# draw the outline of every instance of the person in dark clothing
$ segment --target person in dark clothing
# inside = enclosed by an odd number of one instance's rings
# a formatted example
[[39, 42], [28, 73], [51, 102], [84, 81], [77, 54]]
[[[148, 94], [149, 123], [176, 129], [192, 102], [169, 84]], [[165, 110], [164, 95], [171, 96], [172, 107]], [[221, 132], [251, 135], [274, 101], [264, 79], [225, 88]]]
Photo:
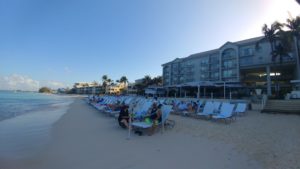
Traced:
[[157, 122], [161, 122], [161, 110], [162, 104], [158, 104], [160, 105], [154, 107], [151, 112], [150, 117], [150, 118], [152, 121], [156, 121], [157, 119]]
[[120, 111], [118, 119], [119, 125], [123, 128], [128, 128], [129, 126], [129, 116], [128, 107], [129, 106], [125, 105], [123, 106], [122, 106]]
[[149, 131], [149, 135], [152, 135], [155, 131], [159, 123], [161, 123], [162, 119], [162, 111], [161, 109], [163, 105], [161, 104], [159, 104], [156, 108], [156, 105], [154, 110], [153, 111], [155, 112], [151, 113], [150, 118], [153, 123], [153, 124]]

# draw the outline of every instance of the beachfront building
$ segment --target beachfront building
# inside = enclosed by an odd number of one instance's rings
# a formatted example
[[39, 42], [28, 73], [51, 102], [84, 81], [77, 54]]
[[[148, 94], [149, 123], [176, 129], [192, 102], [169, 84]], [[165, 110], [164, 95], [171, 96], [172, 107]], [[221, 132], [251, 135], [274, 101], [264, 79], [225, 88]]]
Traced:
[[160, 86], [148, 86], [145, 90], [145, 94], [149, 96], [157, 96], [159, 97], [164, 95], [165, 94], [165, 90], [164, 87]]
[[269, 42], [262, 37], [257, 37], [255, 38], [234, 42], [228, 42], [216, 49], [199, 53], [193, 54], [187, 57], [181, 58], [177, 58], [170, 62], [163, 64], [163, 84], [168, 92], [172, 92], [181, 96], [187, 93], [194, 97], [207, 96], [211, 97], [211, 94], [221, 93], [223, 92], [222, 96], [226, 97], [228, 91], [234, 91], [238, 93], [244, 92], [246, 95], [256, 91], [270, 95], [276, 91], [286, 91], [291, 90], [290, 80], [296, 79], [296, 65], [294, 49], [288, 54], [289, 56], [283, 57], [282, 61], [276, 60], [272, 60], [271, 54], [271, 48]]
[[122, 94], [124, 90], [125, 93], [126, 92], [128, 84], [127, 86], [127, 83], [119, 83], [117, 84], [112, 84], [107, 86], [106, 89], [106, 94]]
[[137, 93], [137, 89], [135, 85], [135, 83], [128, 83], [127, 89], [126, 93], [130, 95], [136, 95]]
[[83, 82], [77, 82], [79, 83], [75, 83], [73, 87], [73, 91], [77, 94], [98, 94], [103, 93], [100, 91], [103, 91], [102, 86], [101, 87], [98, 83], [92, 82], [93, 83]]

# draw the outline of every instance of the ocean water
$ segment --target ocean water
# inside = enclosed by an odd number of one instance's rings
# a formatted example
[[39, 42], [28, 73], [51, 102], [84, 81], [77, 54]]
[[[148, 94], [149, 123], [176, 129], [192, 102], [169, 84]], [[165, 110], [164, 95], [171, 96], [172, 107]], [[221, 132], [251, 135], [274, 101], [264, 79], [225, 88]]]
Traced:
[[53, 125], [67, 110], [69, 106], [73, 101], [73, 98], [64, 96], [40, 94], [41, 93], [20, 92], [0, 91], [0, 159], [13, 158], [21, 158], [32, 155], [40, 150], [50, 139], [50, 130]]

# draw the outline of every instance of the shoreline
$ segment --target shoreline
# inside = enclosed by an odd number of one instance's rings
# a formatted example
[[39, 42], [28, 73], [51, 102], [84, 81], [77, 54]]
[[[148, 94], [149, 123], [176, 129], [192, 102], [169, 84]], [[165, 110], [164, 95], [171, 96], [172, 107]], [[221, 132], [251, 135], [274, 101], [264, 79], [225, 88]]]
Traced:
[[[261, 114], [256, 111], [249, 111], [247, 116], [239, 118], [236, 122], [228, 125], [202, 120], [188, 118], [172, 115], [170, 118], [176, 121], [176, 126], [172, 129], [168, 129], [163, 135], [159, 132], [151, 136], [141, 136], [133, 135], [130, 140], [126, 140], [127, 135], [127, 131], [120, 128], [115, 119], [107, 117], [88, 105], [82, 99], [77, 98], [70, 106], [66, 113], [57, 121], [53, 125], [51, 132], [51, 140], [44, 150], [32, 157], [19, 161], [15, 161], [16, 166], [7, 166], [6, 168], [42, 169], [53, 168], [59, 169], [64, 168], [148, 168], [153, 168], [153, 160], [160, 166], [166, 168], [247, 168], [292, 168], [299, 165], [297, 158], [300, 152], [299, 147], [299, 126], [300, 118], [292, 115], [271, 115]], [[280, 126], [275, 124], [280, 121], [286, 126]]]
[[32, 107], [30, 111], [26, 112], [4, 119], [0, 121], [0, 169], [2, 164], [6, 161], [23, 159], [31, 156], [42, 150], [48, 142], [52, 128], [55, 124], [68, 110], [70, 106], [74, 101], [74, 99], [68, 99], [63, 102], [51, 103], [42, 104], [36, 107]]

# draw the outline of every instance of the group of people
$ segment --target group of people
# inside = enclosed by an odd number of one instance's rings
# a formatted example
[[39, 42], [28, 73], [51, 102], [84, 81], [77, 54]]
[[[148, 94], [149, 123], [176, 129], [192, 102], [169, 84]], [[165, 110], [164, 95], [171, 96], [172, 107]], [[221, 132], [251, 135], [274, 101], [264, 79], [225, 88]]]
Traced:
[[186, 101], [188, 102], [182, 101], [178, 101], [180, 102], [175, 102], [171, 105], [173, 105], [173, 108], [174, 112], [180, 113], [184, 115], [187, 115], [192, 113], [196, 113], [197, 109], [198, 111], [199, 104], [201, 104], [201, 103], [193, 101]]
[[[152, 127], [149, 129], [148, 134], [148, 135], [152, 135], [155, 131], [159, 123], [161, 122], [162, 118], [162, 112], [161, 107], [162, 109], [162, 104], [158, 104], [157, 102], [154, 102], [150, 108], [145, 116], [143, 117], [145, 121], [149, 121], [152, 123]], [[125, 129], [130, 127], [129, 123], [130, 119], [132, 121], [136, 120], [132, 116], [131, 118], [129, 110], [129, 106], [125, 105], [124, 104], [121, 108], [119, 115], [118, 120], [120, 126]], [[138, 131], [137, 134], [141, 135], [141, 131]]]

